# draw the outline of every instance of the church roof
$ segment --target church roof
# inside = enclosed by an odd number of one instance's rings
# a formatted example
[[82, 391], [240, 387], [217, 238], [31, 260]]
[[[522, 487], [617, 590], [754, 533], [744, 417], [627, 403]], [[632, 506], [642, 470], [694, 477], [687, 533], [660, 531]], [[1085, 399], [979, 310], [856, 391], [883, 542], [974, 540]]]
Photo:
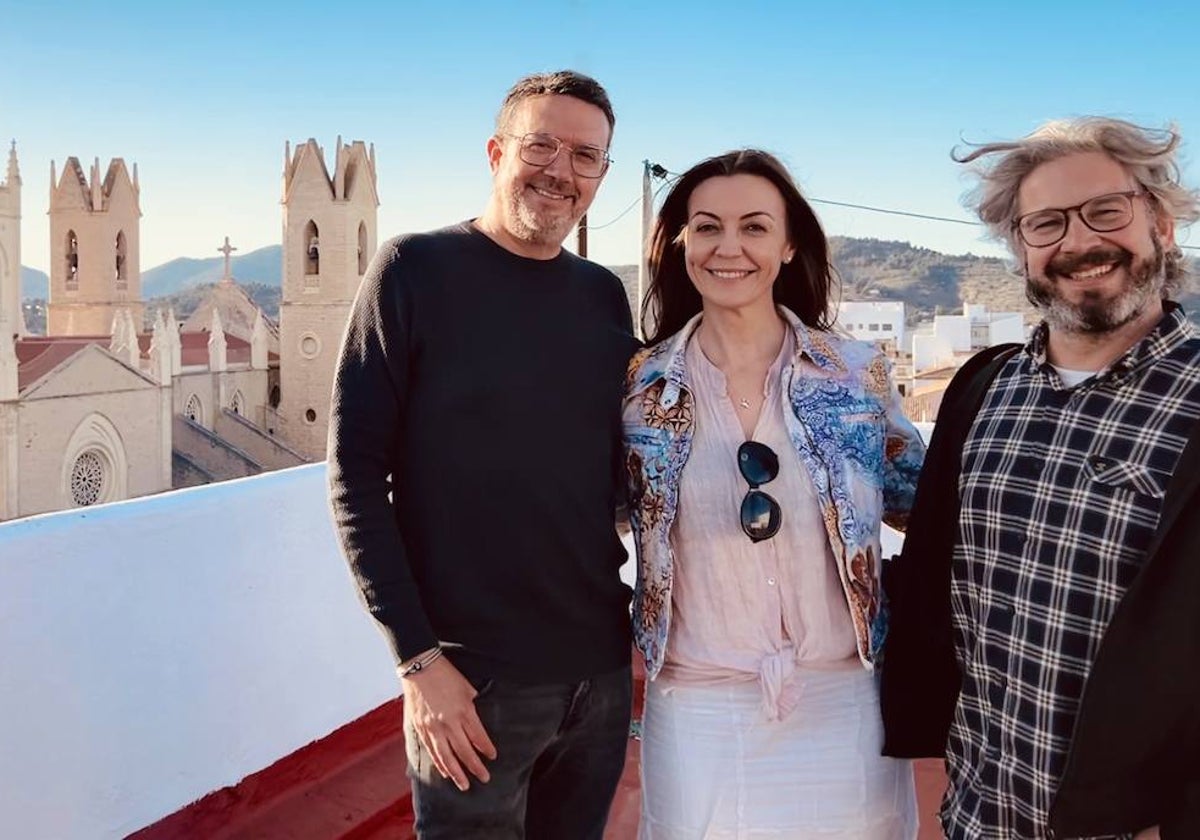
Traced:
[[18, 394], [23, 394], [55, 371], [61, 369], [69, 360], [90, 347], [96, 347], [116, 363], [122, 365], [148, 381], [152, 381], [144, 372], [129, 365], [109, 352], [108, 347], [112, 337], [107, 335], [91, 336], [32, 336], [19, 339], [15, 344], [15, 352], [18, 363]]
[[109, 341], [108, 337], [30, 337], [19, 339], [16, 343], [15, 348], [18, 365], [18, 392], [22, 392], [90, 344]]
[[[222, 327], [227, 337], [234, 336], [248, 342], [252, 339], [254, 323], [259, 309], [245, 290], [233, 279], [214, 284], [196, 309], [180, 326], [181, 333], [207, 333], [210, 329], [214, 309], [219, 312]], [[268, 334], [268, 351], [278, 354], [279, 346], [279, 330], [277, 325], [263, 314]]]

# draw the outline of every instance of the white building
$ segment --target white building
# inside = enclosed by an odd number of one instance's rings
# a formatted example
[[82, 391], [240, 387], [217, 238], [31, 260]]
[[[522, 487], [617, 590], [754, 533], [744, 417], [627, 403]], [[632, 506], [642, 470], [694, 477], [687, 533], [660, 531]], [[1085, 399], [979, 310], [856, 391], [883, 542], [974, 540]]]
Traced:
[[1025, 340], [1026, 331], [1022, 314], [1013, 312], [991, 313], [984, 304], [964, 303], [962, 315], [936, 315], [932, 323], [924, 325], [912, 334], [912, 367], [915, 377], [919, 377], [922, 372], [942, 368], [955, 368], [968, 356], [987, 347], [1006, 342], [1021, 342]]
[[839, 305], [837, 324], [858, 340], [873, 342], [893, 342], [897, 350], [905, 345], [905, 310], [904, 303], [900, 301], [842, 301]]

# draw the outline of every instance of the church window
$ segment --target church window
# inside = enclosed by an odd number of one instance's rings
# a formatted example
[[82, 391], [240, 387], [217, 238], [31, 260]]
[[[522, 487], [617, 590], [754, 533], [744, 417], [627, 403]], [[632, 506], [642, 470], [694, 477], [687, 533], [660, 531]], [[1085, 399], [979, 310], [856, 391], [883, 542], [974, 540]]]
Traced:
[[68, 230], [66, 237], [65, 250], [65, 281], [67, 290], [78, 290], [78, 268], [79, 264], [78, 249], [78, 240], [76, 234], [73, 230]]
[[279, 385], [273, 385], [270, 390], [269, 397], [269, 403], [272, 408], [278, 408], [281, 401], [281, 390]]
[[305, 250], [304, 255], [305, 275], [320, 275], [320, 245], [318, 228], [314, 221], [310, 220], [306, 226], [302, 240]]
[[199, 398], [196, 394], [191, 394], [185, 403], [184, 416], [191, 421], [199, 424], [203, 424], [203, 413], [202, 404]]
[[368, 247], [367, 230], [364, 222], [360, 222], [358, 229], [358, 242], [357, 246], [358, 268], [359, 277], [364, 275], [371, 255], [368, 252]]
[[70, 490], [73, 503], [78, 506], [88, 506], [96, 503], [103, 498], [107, 476], [106, 461], [97, 450], [87, 450], [79, 455], [73, 465], [70, 478]]
[[230, 407], [233, 412], [239, 416], [245, 416], [244, 398], [241, 391], [239, 390], [234, 392]]
[[319, 354], [321, 350], [321, 343], [319, 338], [313, 333], [309, 332], [302, 335], [299, 342], [299, 350], [301, 355], [306, 359], [310, 360], [316, 358]]
[[122, 230], [117, 235], [115, 243], [115, 274], [116, 286], [119, 290], [127, 288], [127, 245], [126, 238]]

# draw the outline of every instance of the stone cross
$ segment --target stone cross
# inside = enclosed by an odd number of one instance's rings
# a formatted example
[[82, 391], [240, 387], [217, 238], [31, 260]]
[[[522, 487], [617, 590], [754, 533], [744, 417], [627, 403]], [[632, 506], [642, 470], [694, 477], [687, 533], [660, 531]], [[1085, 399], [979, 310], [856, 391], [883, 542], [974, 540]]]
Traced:
[[223, 247], [217, 249], [219, 252], [224, 254], [224, 274], [221, 282], [231, 282], [230, 254], [238, 249], [230, 245], [229, 237], [225, 236]]

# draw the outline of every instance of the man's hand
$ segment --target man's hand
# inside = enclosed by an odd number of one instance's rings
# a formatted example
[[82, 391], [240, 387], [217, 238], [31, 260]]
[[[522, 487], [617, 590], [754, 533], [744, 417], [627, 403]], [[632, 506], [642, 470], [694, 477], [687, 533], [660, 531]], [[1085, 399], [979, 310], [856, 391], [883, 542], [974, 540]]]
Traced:
[[494, 761], [497, 753], [477, 714], [473, 700], [478, 693], [448, 659], [441, 657], [418, 672], [402, 679], [404, 703], [419, 738], [431, 755], [438, 772], [464, 792], [470, 786], [465, 770], [485, 784], [491, 778], [480, 756]]
[[1160, 840], [1160, 833], [1158, 825], [1142, 830], [1135, 835], [1134, 840]]

